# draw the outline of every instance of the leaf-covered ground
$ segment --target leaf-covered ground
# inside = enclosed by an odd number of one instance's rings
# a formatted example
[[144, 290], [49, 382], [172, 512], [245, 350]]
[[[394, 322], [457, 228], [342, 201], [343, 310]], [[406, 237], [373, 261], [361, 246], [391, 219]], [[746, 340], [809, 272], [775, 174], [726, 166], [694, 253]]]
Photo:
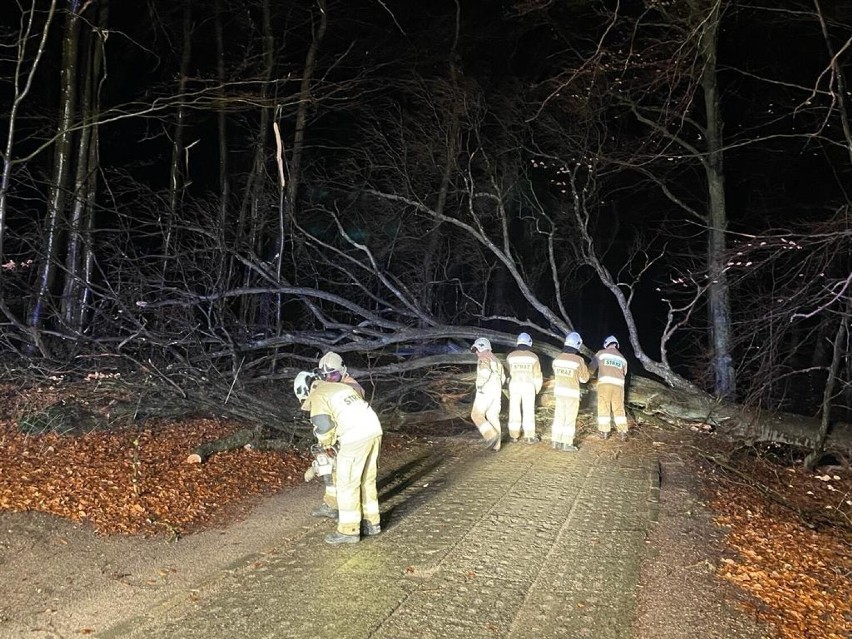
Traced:
[[[300, 451], [261, 452], [241, 449], [215, 455], [203, 464], [188, 464], [185, 457], [200, 443], [232, 432], [240, 425], [206, 417], [174, 422], [146, 422], [144, 426], [70, 436], [53, 434], [29, 435], [21, 432], [14, 417], [23, 409], [55, 402], [60, 388], [24, 397], [19, 389], [0, 395], [0, 438], [0, 511], [39, 511], [86, 523], [102, 534], [183, 536], [212, 526], [223, 526], [249, 508], [257, 498], [301, 482], [310, 460]], [[754, 450], [721, 464], [706, 462], [695, 465], [712, 490], [717, 523], [726, 529], [729, 554], [719, 560], [718, 574], [749, 594], [750, 611], [785, 639], [845, 639], [852, 636], [852, 480], [849, 469], [832, 468], [810, 473], [797, 464]]]
[[716, 522], [727, 529], [726, 543], [732, 552], [720, 560], [718, 574], [751, 595], [748, 610], [786, 639], [847, 639], [852, 636], [852, 479], [849, 468], [820, 468], [815, 472], [805, 471], [799, 460], [781, 461], [776, 455], [754, 450], [730, 465], [741, 475], [728, 469], [705, 468], [714, 493], [712, 508], [717, 513]]
[[76, 436], [49, 434], [36, 436], [21, 434], [14, 423], [5, 420], [0, 425], [0, 510], [45, 512], [77, 521], [86, 521], [100, 533], [158, 534], [182, 535], [219, 522], [258, 496], [271, 493], [302, 480], [309, 461], [299, 451], [261, 452], [241, 449], [214, 455], [204, 464], [186, 464], [186, 457], [199, 443], [231, 433], [237, 426], [214, 419], [195, 419], [177, 423], [149, 424], [144, 428], [92, 433]]

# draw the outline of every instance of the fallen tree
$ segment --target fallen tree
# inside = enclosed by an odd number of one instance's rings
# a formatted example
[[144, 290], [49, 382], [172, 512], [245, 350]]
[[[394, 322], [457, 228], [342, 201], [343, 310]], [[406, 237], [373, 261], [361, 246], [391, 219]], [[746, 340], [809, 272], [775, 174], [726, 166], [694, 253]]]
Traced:
[[[110, 426], [128, 425], [141, 420], [204, 413], [226, 418], [245, 425], [225, 438], [207, 442], [188, 453], [187, 461], [198, 463], [219, 452], [244, 447], [267, 450], [304, 446], [313, 439], [309, 422], [288, 390], [293, 373], [282, 372], [280, 379], [254, 380], [254, 384], [233, 384], [224, 379], [194, 378], [187, 373], [181, 374], [182, 386], [149, 375], [139, 379], [124, 377], [101, 381], [95, 388], [82, 381], [72, 394], [81, 405], [63, 405], [63, 433], [86, 432], [93, 415]], [[747, 445], [773, 442], [796, 447], [808, 454], [819, 442], [821, 419], [721, 402], [698, 390], [676, 389], [647, 377], [631, 375], [627, 392], [627, 405], [637, 425], [661, 428], [692, 428]], [[400, 431], [422, 424], [468, 419], [474, 392], [474, 356], [469, 354], [448, 354], [391, 362], [369, 369], [349, 369], [366, 386], [369, 400], [379, 414], [386, 430]], [[829, 430], [823, 454], [839, 456], [846, 464], [852, 457], [852, 425], [836, 422]], [[546, 381], [537, 401], [540, 429], [548, 426], [553, 402], [551, 379]], [[596, 399], [596, 382], [585, 385], [581, 411], [593, 413]], [[42, 414], [53, 415], [54, 406], [23, 413], [18, 419], [21, 426], [36, 423]], [[539, 350], [545, 365], [559, 350], [543, 344]]]
[[[800, 448], [805, 453], [814, 449], [819, 443], [821, 419], [790, 413], [764, 410], [717, 400], [708, 394], [695, 390], [672, 388], [650, 378], [634, 375], [630, 379], [626, 401], [636, 422], [658, 427], [694, 428], [747, 445], [774, 442]], [[403, 410], [397, 405], [388, 405], [377, 397], [376, 404], [397, 428], [433, 421], [468, 419], [473, 393], [474, 372], [465, 372], [449, 378], [425, 380], [421, 389], [424, 396], [438, 397], [435, 405], [423, 411], [411, 412]], [[835, 423], [829, 433], [824, 448], [824, 453], [838, 455], [848, 462], [852, 457], [852, 424]], [[549, 379], [544, 385], [538, 401], [539, 425], [549, 424], [549, 411], [553, 403], [552, 384]], [[596, 384], [594, 380], [585, 387], [582, 410], [595, 411]], [[408, 382], [406, 388], [409, 393], [414, 392], [418, 385]]]
[[[649, 378], [633, 377], [628, 392], [628, 404], [639, 422], [660, 420], [675, 427], [695, 427], [714, 432], [728, 439], [748, 444], [771, 442], [784, 444], [801, 448], [805, 451], [813, 450], [818, 444], [821, 420], [815, 418], [783, 412], [773, 412], [715, 400], [712, 396], [670, 388]], [[852, 455], [852, 424], [835, 423], [828, 436], [824, 449], [827, 454], [838, 454], [849, 460]]]

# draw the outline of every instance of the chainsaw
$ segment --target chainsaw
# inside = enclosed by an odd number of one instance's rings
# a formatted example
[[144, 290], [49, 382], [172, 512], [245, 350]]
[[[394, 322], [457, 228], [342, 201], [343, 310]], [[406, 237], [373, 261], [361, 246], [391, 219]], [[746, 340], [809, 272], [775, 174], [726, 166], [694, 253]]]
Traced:
[[338, 451], [336, 447], [324, 447], [318, 444], [312, 444], [310, 451], [314, 458], [310, 466], [306, 471], [304, 475], [305, 482], [310, 482], [316, 477], [320, 477], [329, 486], [332, 482], [332, 473], [335, 467], [335, 459]]

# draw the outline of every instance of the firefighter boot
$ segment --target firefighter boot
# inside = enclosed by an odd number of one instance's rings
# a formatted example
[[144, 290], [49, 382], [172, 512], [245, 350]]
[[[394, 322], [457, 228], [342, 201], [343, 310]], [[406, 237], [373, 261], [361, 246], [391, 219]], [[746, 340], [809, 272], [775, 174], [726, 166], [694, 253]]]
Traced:
[[337, 531], [327, 534], [324, 539], [326, 543], [333, 545], [350, 544], [358, 543], [360, 540], [360, 535], [351, 535], [343, 534]]
[[311, 516], [319, 518], [325, 517], [333, 519], [338, 519], [339, 510], [331, 508], [328, 504], [324, 503], [318, 507], [312, 510]]
[[361, 520], [361, 534], [364, 536], [373, 536], [377, 535], [381, 533], [381, 524], [373, 524], [366, 520]]

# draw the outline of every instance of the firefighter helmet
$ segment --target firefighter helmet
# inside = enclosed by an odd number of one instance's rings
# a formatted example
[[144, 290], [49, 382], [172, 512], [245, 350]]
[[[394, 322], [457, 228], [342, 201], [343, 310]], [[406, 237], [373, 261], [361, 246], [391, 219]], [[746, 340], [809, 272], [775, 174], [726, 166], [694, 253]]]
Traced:
[[347, 374], [347, 369], [343, 362], [342, 358], [339, 354], [329, 351], [319, 361], [316, 373], [319, 377], [326, 381], [339, 381]]
[[477, 338], [471, 347], [471, 351], [479, 353], [493, 350], [490, 341], [486, 338]]
[[298, 399], [303, 402], [308, 398], [312, 384], [318, 379], [311, 373], [307, 371], [300, 371], [297, 375], [294, 381], [294, 392], [297, 398]]
[[566, 337], [564, 342], [564, 346], [569, 347], [576, 349], [580, 348], [583, 342], [581, 337], [579, 333], [575, 332], [570, 332]]
[[524, 346], [531, 347], [533, 343], [531, 336], [527, 332], [523, 332], [518, 335], [517, 340], [517, 346]]
[[336, 352], [329, 351], [322, 356], [318, 363], [319, 369], [326, 372], [331, 371], [339, 371], [343, 373], [347, 370], [343, 363], [342, 357]]
[[609, 347], [609, 346], [614, 344], [617, 349], [619, 347], [619, 343], [616, 337], [614, 336], [609, 336], [604, 339], [603, 346], [605, 348]]

